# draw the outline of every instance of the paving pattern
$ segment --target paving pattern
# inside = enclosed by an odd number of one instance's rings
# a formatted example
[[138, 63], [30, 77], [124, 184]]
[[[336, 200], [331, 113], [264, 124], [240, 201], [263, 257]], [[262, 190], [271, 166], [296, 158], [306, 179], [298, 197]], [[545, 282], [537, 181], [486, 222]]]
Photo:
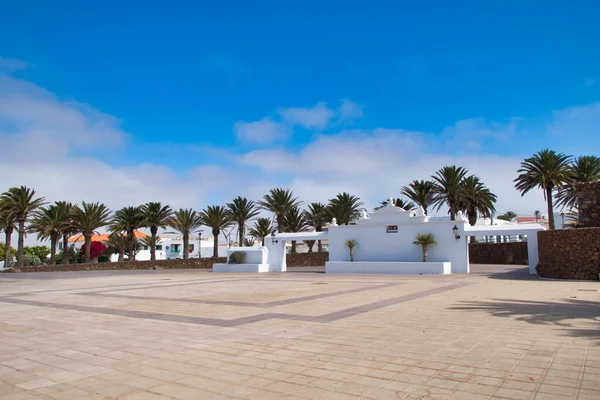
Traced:
[[494, 266], [476, 266], [470, 275], [431, 276], [327, 275], [309, 269], [279, 274], [215, 274], [205, 271], [110, 271], [0, 275], [0, 400], [28, 399], [121, 399], [125, 400], [194, 399], [600, 399], [600, 285], [596, 282], [565, 282], [541, 280], [523, 275], [523, 269]]

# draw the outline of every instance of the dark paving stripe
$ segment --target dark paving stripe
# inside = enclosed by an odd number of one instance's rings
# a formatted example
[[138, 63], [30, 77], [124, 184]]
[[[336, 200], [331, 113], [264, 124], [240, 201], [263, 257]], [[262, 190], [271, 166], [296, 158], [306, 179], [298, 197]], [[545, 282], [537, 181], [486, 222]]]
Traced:
[[379, 285], [345, 290], [329, 293], [306, 296], [264, 303], [238, 302], [200, 299], [178, 298], [169, 298], [153, 296], [118, 295], [114, 294], [95, 292], [73, 293], [77, 295], [98, 296], [110, 298], [119, 298], [139, 300], [160, 301], [169, 301], [186, 303], [207, 304], [234, 306], [260, 308], [270, 308], [278, 306], [318, 299], [356, 293], [360, 292], [373, 290], [387, 287], [400, 285], [404, 283], [389, 283]]
[[132, 310], [122, 310], [103, 307], [95, 307], [80, 305], [73, 305], [40, 301], [10, 298], [0, 298], [0, 302], [49, 308], [121, 316], [126, 317], [182, 323], [187, 323], [226, 327], [235, 327], [271, 319], [275, 319], [327, 323], [376, 310], [385, 307], [445, 292], [469, 285], [471, 283], [459, 283], [384, 300], [319, 316], [309, 316], [281, 313], [266, 313], [229, 320], [220, 319], [147, 312]]

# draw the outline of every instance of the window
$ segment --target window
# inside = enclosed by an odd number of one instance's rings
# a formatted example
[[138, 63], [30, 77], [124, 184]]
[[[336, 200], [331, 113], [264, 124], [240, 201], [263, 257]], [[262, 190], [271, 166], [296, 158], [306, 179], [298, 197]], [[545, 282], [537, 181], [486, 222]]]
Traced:
[[188, 248], [189, 252], [193, 252], [194, 250], [194, 244], [188, 244]]
[[155, 248], [157, 250], [162, 250], [163, 246], [161, 245], [156, 245]]
[[180, 245], [178, 244], [173, 244], [171, 247], [171, 252], [174, 253], [179, 253], [180, 251]]
[[143, 250], [147, 251], [148, 250], [148, 246], [143, 246]]

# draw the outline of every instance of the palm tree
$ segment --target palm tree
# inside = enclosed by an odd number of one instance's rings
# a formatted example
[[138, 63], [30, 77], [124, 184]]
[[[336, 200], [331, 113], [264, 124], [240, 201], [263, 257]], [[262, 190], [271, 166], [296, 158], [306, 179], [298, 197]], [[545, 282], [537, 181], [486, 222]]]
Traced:
[[171, 208], [167, 205], [163, 206], [160, 202], [149, 202], [141, 206], [143, 217], [143, 225], [150, 228], [151, 234], [150, 249], [152, 261], [156, 260], [155, 250], [156, 251], [157, 236], [158, 228], [165, 229], [172, 214]]
[[200, 219], [203, 225], [210, 227], [212, 229], [213, 241], [213, 257], [218, 257], [218, 243], [221, 230], [231, 226], [232, 222], [227, 209], [223, 206], [209, 206], [200, 213]]
[[416, 239], [413, 243], [414, 245], [418, 245], [422, 247], [423, 258], [423, 262], [427, 262], [428, 256], [428, 247], [437, 243], [435, 240], [434, 235], [431, 233], [427, 234], [423, 234], [419, 233], [416, 238]]
[[244, 238], [243, 246], [246, 247], [254, 247], [255, 241], [255, 239], [251, 237], [249, 238]]
[[125, 253], [128, 249], [129, 245], [129, 241], [128, 237], [124, 234], [117, 232], [112, 232], [109, 236], [106, 242], [107, 247], [119, 253], [118, 262], [123, 262], [124, 260]]
[[15, 187], [11, 188], [0, 196], [0, 199], [7, 202], [7, 206], [14, 215], [18, 224], [18, 237], [17, 260], [17, 266], [20, 267], [24, 266], [24, 240], [26, 232], [25, 229], [25, 224], [30, 213], [31, 213], [43, 206], [45, 200], [43, 197], [34, 199], [36, 191], [25, 186], [20, 186], [19, 188]]
[[595, 156], [584, 156], [574, 159], [569, 166], [569, 176], [567, 184], [562, 188], [559, 189], [557, 196], [557, 206], [565, 207], [571, 209], [577, 206], [577, 197], [576, 192], [578, 184], [594, 182], [600, 180], [600, 158]]
[[495, 203], [498, 197], [488, 189], [478, 177], [472, 175], [463, 179], [462, 184], [465, 197], [462, 204], [461, 208], [465, 210], [471, 227], [475, 225], [479, 214], [480, 214], [485, 218], [490, 218], [495, 211]]
[[[397, 198], [395, 199], [394, 200], [394, 206], [401, 208], [407, 211], [410, 211], [415, 209], [416, 207], [415, 203], [401, 199], [402, 198]], [[378, 210], [388, 205], [388, 200], [387, 200], [380, 202], [380, 206], [374, 208], [374, 210]]]
[[274, 214], [277, 222], [277, 227], [279, 232], [283, 232], [284, 226], [284, 218], [286, 213], [292, 208], [303, 204], [294, 195], [293, 191], [280, 188], [270, 189], [269, 193], [268, 193], [263, 196], [263, 200], [258, 202], [258, 204], [261, 208]]
[[539, 221], [542, 217], [542, 215], [540, 211], [541, 210], [535, 210], [534, 213], [536, 220], [536, 222], [540, 222]]
[[5, 250], [4, 268], [9, 268], [11, 265], [12, 258], [10, 254], [12, 234], [17, 225], [17, 221], [13, 211], [7, 201], [0, 200], [0, 228], [5, 234]]
[[434, 181], [435, 204], [437, 204], [438, 211], [445, 203], [449, 208], [450, 220], [455, 220], [456, 214], [460, 209], [462, 204], [464, 204], [466, 200], [464, 189], [463, 180], [466, 176], [468, 172], [464, 167], [458, 167], [454, 165], [446, 166], [436, 172], [436, 174], [432, 177]]
[[435, 201], [435, 184], [430, 181], [420, 180], [422, 181], [414, 180], [407, 186], [402, 187], [401, 193], [407, 197], [419, 206], [422, 207], [426, 216], [430, 206], [434, 205]]
[[513, 219], [517, 217], [517, 215], [515, 212], [511, 211], [507, 211], [506, 213], [497, 217], [497, 219], [498, 219], [506, 221], [512, 221]]
[[59, 201], [55, 202], [56, 207], [57, 206], [61, 221], [61, 227], [60, 231], [62, 235], [63, 251], [63, 264], [69, 264], [69, 253], [68, 240], [70, 236], [77, 232], [76, 231], [72, 217], [74, 207], [72, 203], [64, 201]]
[[180, 209], [175, 211], [168, 222], [168, 226], [169, 226], [182, 234], [183, 244], [183, 259], [189, 259], [189, 236], [191, 232], [197, 230], [201, 225], [200, 217], [197, 212], [191, 209]]
[[239, 197], [234, 198], [232, 202], [227, 204], [227, 211], [231, 220], [237, 224], [238, 230], [238, 240], [239, 246], [243, 246], [245, 233], [246, 223], [259, 214], [258, 208], [252, 200], [238, 196]]
[[313, 252], [313, 248], [316, 241], [314, 240], [306, 240], [303, 242], [307, 245], [308, 249], [308, 253], [312, 253]]
[[349, 250], [350, 261], [353, 262], [354, 260], [354, 252], [355, 250], [358, 246], [358, 241], [353, 239], [350, 239], [345, 241], [345, 245]]
[[73, 227], [84, 236], [85, 242], [84, 244], [85, 248], [84, 262], [89, 264], [90, 260], [91, 239], [96, 230], [102, 227], [107, 226], [110, 222], [110, 210], [103, 204], [98, 202], [94, 203], [81, 202], [81, 206], [74, 206], [72, 212]]
[[254, 226], [249, 230], [249, 235], [261, 241], [263, 247], [265, 244], [265, 238], [276, 232], [276, 227], [272, 225], [271, 219], [265, 218], [259, 218], [254, 222]]
[[354, 220], [359, 219], [361, 207], [364, 205], [359, 198], [348, 193], [344, 192], [344, 193], [339, 194], [334, 198], [329, 200], [328, 208], [332, 217], [336, 218], [338, 225], [349, 225]]
[[[304, 213], [298, 207], [294, 207], [285, 214], [284, 225], [287, 232], [300, 232], [306, 230], [309, 226], [305, 217]], [[296, 239], [291, 241], [292, 244], [291, 253], [294, 254], [297, 252], [297, 243]]]
[[554, 230], [555, 226], [553, 204], [553, 197], [552, 193], [554, 189], [562, 189], [569, 180], [570, 176], [570, 169], [569, 162], [571, 157], [561, 153], [557, 153], [553, 150], [545, 149], [524, 160], [521, 164], [521, 168], [517, 172], [519, 173], [518, 177], [514, 180], [516, 189], [521, 192], [522, 196], [536, 187], [544, 190], [544, 196], [547, 204], [549, 223], [549, 229]]
[[63, 217], [61, 214], [62, 210], [57, 204], [54, 204], [44, 207], [34, 213], [34, 216], [28, 230], [31, 232], [37, 233], [37, 240], [50, 240], [50, 257], [49, 264], [54, 265], [55, 263], [57, 243], [63, 228]]
[[130, 206], [116, 211], [111, 225], [111, 229], [113, 232], [122, 231], [126, 232], [128, 237], [129, 243], [128, 252], [130, 261], [135, 261], [135, 240], [136, 242], [135, 231], [139, 228], [144, 226], [145, 216], [141, 206], [136, 207]]
[[[325, 204], [317, 202], [318, 203], [311, 203], [308, 207], [308, 209], [304, 211], [304, 215], [306, 222], [308, 226], [312, 226], [315, 230], [315, 232], [322, 232], [326, 224], [331, 221], [329, 209]], [[317, 243], [318, 245], [318, 252], [322, 252], [322, 241], [319, 239]]]

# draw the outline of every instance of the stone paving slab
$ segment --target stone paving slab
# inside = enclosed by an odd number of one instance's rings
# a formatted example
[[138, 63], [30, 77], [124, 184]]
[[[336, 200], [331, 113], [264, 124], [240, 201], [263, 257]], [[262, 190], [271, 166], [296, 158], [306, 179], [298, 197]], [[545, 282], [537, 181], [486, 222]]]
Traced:
[[226, 278], [204, 271], [169, 271], [14, 274], [0, 275], [0, 399], [122, 399], [126, 400], [199, 399], [600, 399], [600, 295], [598, 282], [565, 282], [540, 280], [523, 274], [524, 269], [496, 266], [476, 266], [473, 274], [442, 276], [324, 275], [311, 268], [280, 274], [228, 274]]

